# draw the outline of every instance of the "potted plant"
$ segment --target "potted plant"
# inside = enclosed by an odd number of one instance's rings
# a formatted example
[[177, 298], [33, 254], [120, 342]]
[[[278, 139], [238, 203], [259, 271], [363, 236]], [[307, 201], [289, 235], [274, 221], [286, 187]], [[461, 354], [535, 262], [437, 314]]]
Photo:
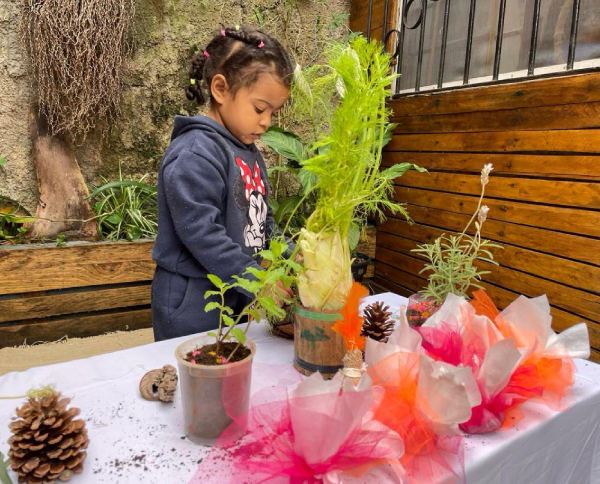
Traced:
[[353, 251], [352, 256], [351, 272], [354, 281], [358, 282], [362, 282], [365, 275], [367, 271], [368, 266], [372, 259], [367, 255], [361, 252], [357, 252]]
[[[486, 186], [489, 180], [489, 175], [493, 168], [492, 164], [486, 164], [483, 168], [481, 174], [481, 192], [476, 210], [462, 232], [458, 236], [443, 234], [430, 244], [422, 244], [411, 251], [424, 255], [427, 261], [420, 273], [431, 271], [428, 277], [428, 286], [422, 291], [410, 296], [407, 311], [407, 317], [411, 325], [420, 326], [440, 308], [449, 293], [453, 293], [465, 297], [471, 288], [483, 288], [478, 282], [488, 271], [480, 270], [475, 264], [477, 260], [498, 265], [489, 249], [496, 248], [502, 249], [502, 246], [481, 238], [481, 231], [483, 224], [486, 220], [489, 208], [482, 204]], [[472, 237], [466, 233], [473, 222], [475, 226], [475, 233]]]
[[[297, 75], [293, 90], [294, 103], [306, 112], [330, 112], [331, 116], [318, 129], [321, 134], [310, 150], [310, 157], [301, 162], [303, 170], [314, 175], [315, 207], [299, 235], [298, 244], [303, 263], [297, 282], [300, 300], [296, 310], [295, 351], [295, 367], [307, 375], [317, 370], [326, 375], [335, 374], [345, 353], [343, 341], [331, 328], [345, 302], [352, 283], [350, 238], [353, 231], [357, 234], [368, 215], [383, 217], [386, 211], [408, 215], [403, 204], [390, 200], [393, 189], [393, 180], [412, 168], [424, 170], [410, 163], [401, 163], [385, 170], [380, 169], [382, 150], [390, 130], [386, 100], [390, 93], [389, 87], [395, 77], [390, 71], [388, 55], [382, 52], [381, 44], [358, 37], [348, 45], [334, 45], [329, 53], [327, 65], [312, 67]], [[332, 109], [320, 109], [334, 104]]]
[[[269, 250], [262, 250], [258, 255], [272, 263], [265, 270], [249, 268], [243, 277], [234, 276], [233, 282], [226, 282], [214, 275], [208, 276], [217, 289], [206, 292], [205, 299], [213, 299], [205, 305], [205, 312], [219, 310], [219, 326], [217, 330], [189, 339], [177, 347], [175, 354], [179, 369], [186, 436], [193, 442], [205, 445], [212, 445], [225, 429], [234, 421], [241, 425], [240, 419], [248, 412], [250, 393], [252, 362], [257, 347], [246, 336], [252, 320], [259, 321], [262, 316], [283, 317], [285, 311], [278, 306], [274, 287], [279, 283], [288, 286], [292, 281], [292, 271], [300, 269], [298, 265], [292, 258], [283, 257], [289, 246], [282, 240], [271, 240]], [[238, 315], [234, 315], [232, 309], [225, 305], [225, 293], [234, 288], [240, 288], [253, 295], [253, 299]], [[249, 321], [244, 330], [238, 326], [246, 317]]]

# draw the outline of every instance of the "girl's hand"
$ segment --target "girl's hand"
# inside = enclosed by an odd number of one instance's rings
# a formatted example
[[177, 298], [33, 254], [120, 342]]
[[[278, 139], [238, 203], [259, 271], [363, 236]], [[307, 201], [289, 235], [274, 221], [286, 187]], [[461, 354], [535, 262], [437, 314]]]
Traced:
[[276, 303], [279, 307], [283, 307], [286, 303], [285, 299], [291, 299], [295, 296], [291, 288], [287, 288], [280, 282], [282, 281], [277, 281], [275, 285], [270, 287], [268, 292], [274, 299]]

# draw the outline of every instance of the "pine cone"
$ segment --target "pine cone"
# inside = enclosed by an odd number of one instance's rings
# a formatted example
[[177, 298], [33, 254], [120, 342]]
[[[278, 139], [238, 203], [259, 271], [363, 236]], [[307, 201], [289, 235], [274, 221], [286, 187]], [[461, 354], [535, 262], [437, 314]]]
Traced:
[[388, 318], [391, 316], [391, 312], [387, 311], [390, 307], [388, 306], [383, 307], [383, 302], [376, 302], [366, 307], [365, 306], [362, 331], [362, 335], [369, 337], [377, 341], [385, 343], [388, 339], [394, 328], [394, 321]]
[[16, 412], [17, 416], [9, 426], [13, 435], [8, 440], [10, 447], [8, 454], [11, 459], [11, 467], [19, 476], [18, 482], [30, 484], [54, 484], [57, 480], [68, 481], [73, 474], [83, 471], [83, 462], [87, 455], [85, 451], [89, 442], [84, 420], [73, 420], [81, 411], [77, 408], [66, 409], [71, 399], [61, 397], [61, 393], [53, 392], [49, 395], [39, 398], [31, 398], [20, 408]]

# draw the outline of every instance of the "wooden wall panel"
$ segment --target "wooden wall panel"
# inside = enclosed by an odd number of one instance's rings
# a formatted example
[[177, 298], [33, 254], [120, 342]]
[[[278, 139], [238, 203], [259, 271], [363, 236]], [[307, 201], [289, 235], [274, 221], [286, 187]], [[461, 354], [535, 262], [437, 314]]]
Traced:
[[600, 362], [600, 72], [579, 75], [400, 97], [390, 101], [394, 119], [399, 125], [384, 155], [384, 166], [405, 162], [416, 163], [427, 168], [429, 173], [410, 172], [395, 181], [395, 200], [406, 203], [415, 225], [393, 216], [378, 227], [375, 283], [406, 296], [425, 287], [427, 273], [419, 273], [423, 266], [423, 259], [411, 250], [420, 243], [432, 241], [441, 234], [460, 232], [476, 208], [480, 186], [480, 170], [486, 162], [494, 165], [484, 203], [491, 208], [482, 235], [505, 246], [503, 250], [492, 250], [500, 267], [482, 263], [482, 267], [492, 272], [484, 277], [484, 285], [501, 308], [521, 294], [533, 297], [546, 293], [551, 303], [554, 329], [560, 331], [582, 321], [588, 323], [593, 359]]

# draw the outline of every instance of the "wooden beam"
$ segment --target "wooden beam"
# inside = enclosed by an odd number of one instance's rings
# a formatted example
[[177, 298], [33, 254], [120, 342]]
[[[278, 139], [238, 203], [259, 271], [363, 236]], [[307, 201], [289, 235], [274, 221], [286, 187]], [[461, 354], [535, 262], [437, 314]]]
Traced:
[[[490, 209], [487, 220], [495, 220], [542, 228], [550, 230], [600, 238], [600, 213], [594, 211], [499, 200], [486, 198], [484, 202]], [[410, 188], [395, 186], [394, 201], [410, 204], [407, 210], [411, 211], [411, 205], [434, 208], [469, 215], [473, 214], [477, 208], [478, 197], [474, 195], [451, 194], [417, 188]]]
[[101, 289], [85, 288], [77, 291], [47, 295], [37, 295], [7, 299], [0, 299], [0, 323], [12, 321], [35, 319], [68, 314], [83, 313], [111, 309], [150, 305], [150, 283], [143, 285], [137, 286]]
[[64, 337], [84, 337], [100, 335], [108, 332], [134, 330], [151, 327], [151, 309], [140, 309], [131, 311], [113, 312], [96, 315], [75, 316], [57, 319], [50, 321], [34, 321], [23, 324], [6, 326], [0, 326], [0, 348], [40, 342], [51, 342], [59, 340]]
[[[489, 183], [486, 188], [486, 200], [493, 198], [510, 201], [514, 200], [569, 207], [576, 207], [592, 209], [600, 209], [600, 184], [589, 182], [578, 182], [505, 177], [496, 176], [492, 173]], [[440, 172], [422, 173], [411, 171], [396, 179], [397, 185], [409, 188], [417, 188], [454, 193], [474, 195], [479, 195], [481, 190], [481, 183], [479, 175]], [[439, 197], [445, 196], [440, 193]]]
[[498, 110], [492, 114], [488, 111], [433, 115], [393, 117], [393, 121], [400, 124], [393, 132], [399, 134], [430, 133], [475, 132], [532, 130], [536, 131], [593, 128], [600, 126], [600, 102], [585, 103]]
[[387, 167], [397, 163], [405, 162], [413, 163], [433, 171], [447, 171], [470, 172], [478, 175], [485, 164], [492, 163], [494, 168], [493, 175], [523, 176], [541, 178], [556, 178], [569, 180], [578, 179], [592, 181], [600, 181], [600, 171], [598, 167], [600, 163], [600, 157], [596, 155], [562, 155], [509, 154], [456, 153], [440, 152], [408, 152], [386, 151], [383, 156], [383, 166]]
[[[359, 31], [366, 35], [367, 31], [368, 14], [369, 6], [369, 1], [351, 2], [350, 15], [350, 19], [349, 26], [351, 30], [356, 32]], [[384, 8], [385, 0], [373, 0], [371, 27], [372, 31], [377, 28], [382, 28], [383, 24]], [[388, 26], [392, 17], [391, 12], [388, 15]]]
[[401, 97], [389, 101], [389, 105], [396, 117], [438, 114], [459, 113], [502, 110], [600, 101], [600, 72], [583, 74], [518, 82], [491, 86], [480, 86], [429, 94], [425, 93]]
[[519, 152], [523, 153], [527, 152], [538, 153], [544, 152], [553, 153], [600, 153], [600, 130], [587, 130], [526, 131], [491, 132], [473, 133], [447, 133], [432, 135], [420, 134], [394, 135], [385, 149], [394, 151], [463, 152], [482, 152], [486, 153], [501, 152], [506, 153]]
[[140, 241], [138, 242], [82, 244], [70, 244], [66, 248], [50, 247], [46, 248], [21, 246], [0, 248], [0, 272], [2, 279], [0, 286], [0, 294], [10, 294], [68, 288], [152, 280], [155, 264], [151, 257], [153, 241]]

